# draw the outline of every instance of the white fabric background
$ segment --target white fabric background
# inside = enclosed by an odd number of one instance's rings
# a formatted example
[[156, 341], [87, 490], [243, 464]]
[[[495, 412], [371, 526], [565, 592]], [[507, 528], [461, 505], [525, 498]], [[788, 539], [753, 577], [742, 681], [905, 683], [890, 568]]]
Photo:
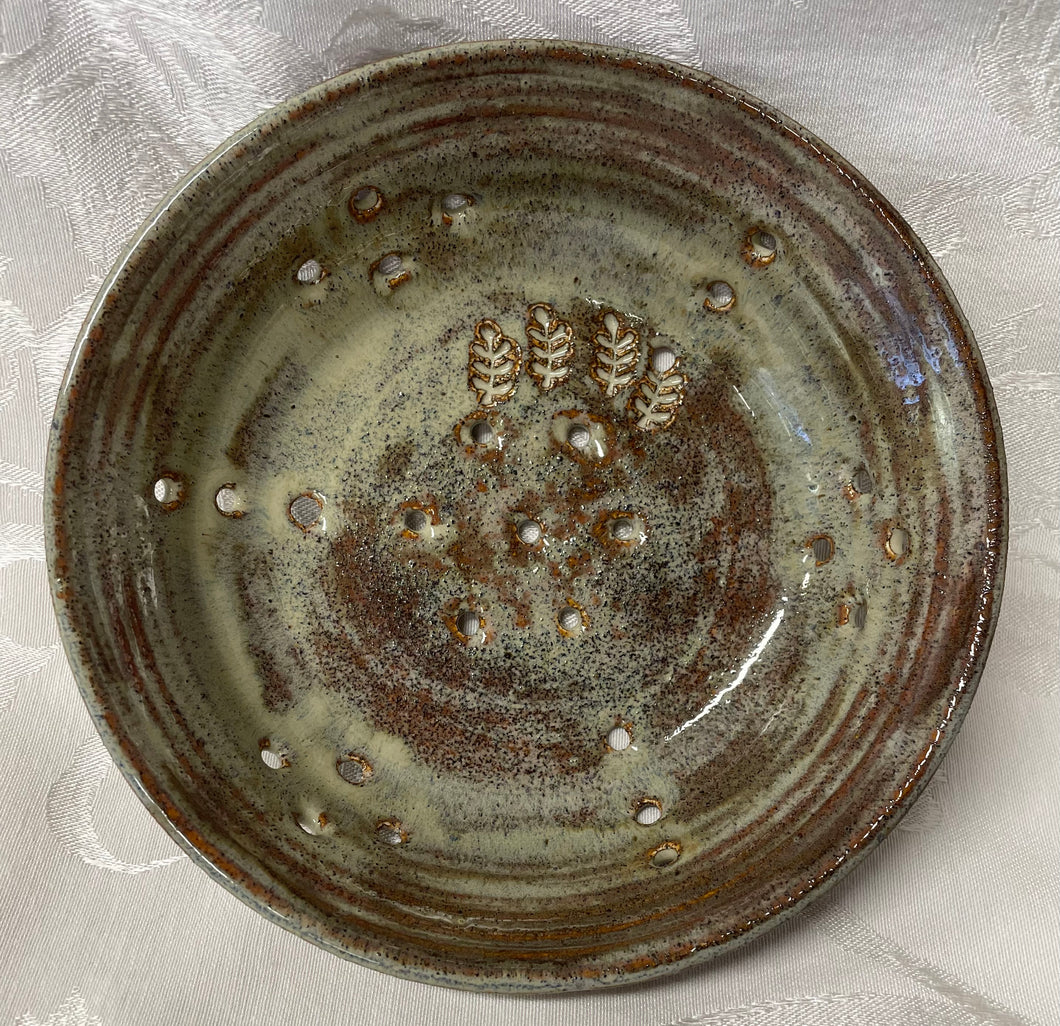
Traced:
[[[729, 1026], [1052, 1024], [1059, 1023], [1058, 688], [1060, 673], [1060, 8], [1054, 0], [649, 0], [327, 0], [2, 0], [0, 12], [0, 1022], [31, 1026], [144, 1026], [151, 1023], [610, 1024]], [[666, 981], [592, 995], [531, 999], [462, 994], [403, 982], [347, 964], [264, 921], [198, 871], [150, 818], [111, 765], [90, 723], [60, 648], [48, 598], [41, 532], [44, 452], [53, 403], [81, 318], [126, 237], [175, 180], [232, 131], [283, 98], [362, 61], [432, 43], [513, 36], [553, 36], [625, 45], [705, 68], [785, 111], [837, 148], [891, 199], [934, 253], [969, 317], [993, 379], [1009, 457], [1012, 529], [1007, 588], [993, 651], [966, 725], [930, 789], [892, 837], [832, 894], [758, 942]]]

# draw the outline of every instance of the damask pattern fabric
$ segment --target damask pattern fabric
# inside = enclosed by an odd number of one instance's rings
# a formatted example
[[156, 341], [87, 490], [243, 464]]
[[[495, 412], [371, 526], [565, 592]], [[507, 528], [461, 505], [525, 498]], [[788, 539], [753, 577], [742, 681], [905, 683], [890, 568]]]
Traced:
[[[1060, 8], [1054, 0], [888, 0], [856, 5], [837, 0], [656, 0], [647, 6], [624, 0], [320, 0], [4, 0], [0, 5], [0, 706], [0, 1022], [26, 1026], [142, 1026], [153, 1023], [301, 1023], [727, 1026], [1054, 1024], [1060, 1021], [1058, 831], [1060, 628]], [[991, 657], [962, 733], [920, 803], [864, 865], [819, 902], [758, 941], [668, 980], [604, 993], [530, 1000], [447, 991], [395, 980], [341, 961], [266, 922], [209, 880], [159, 829], [114, 769], [91, 724], [62, 652], [49, 603], [42, 537], [44, 455], [52, 408], [81, 320], [122, 244], [174, 182], [229, 134], [281, 99], [362, 62], [434, 43], [510, 37], [556, 37], [622, 45], [707, 69], [796, 118], [863, 170], [906, 217], [939, 262], [975, 331], [993, 382], [1008, 453], [1012, 526], [1004, 603]]]

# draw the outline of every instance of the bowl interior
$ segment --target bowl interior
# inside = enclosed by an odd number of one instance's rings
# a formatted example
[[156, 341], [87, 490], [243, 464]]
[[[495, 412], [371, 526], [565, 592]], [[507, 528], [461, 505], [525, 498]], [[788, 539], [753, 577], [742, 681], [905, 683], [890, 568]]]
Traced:
[[975, 347], [930, 260], [890, 209], [825, 147], [706, 76], [596, 48], [486, 44], [406, 58], [350, 74], [266, 117], [223, 148], [174, 195], [114, 276], [88, 325], [60, 407], [53, 447], [52, 566], [60, 620], [87, 699], [113, 749], [163, 818], [243, 897], [331, 949], [388, 970], [470, 987], [571, 987], [648, 975], [742, 937], [814, 892], [879, 836], [933, 767], [973, 687], [994, 619], [1004, 539], [1003, 472], [991, 400]]

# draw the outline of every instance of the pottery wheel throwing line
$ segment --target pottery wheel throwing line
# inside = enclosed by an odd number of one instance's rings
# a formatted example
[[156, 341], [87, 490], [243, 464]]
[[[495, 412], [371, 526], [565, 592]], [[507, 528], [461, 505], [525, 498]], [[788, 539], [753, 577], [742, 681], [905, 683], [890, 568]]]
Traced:
[[266, 115], [211, 155], [159, 208], [108, 280], [89, 316], [60, 398], [50, 447], [49, 560], [62, 635], [87, 703], [114, 758], [155, 816], [225, 887], [287, 928], [365, 965], [431, 982], [498, 990], [574, 989], [643, 979], [695, 962], [757, 934], [847, 871], [915, 800], [961, 721], [984, 662], [1000, 599], [1005, 539], [1004, 463], [990, 388], [970, 333], [935, 265], [895, 212], [844, 161], [793, 123], [702, 73], [603, 47], [532, 42], [454, 46], [385, 61], [334, 80]]

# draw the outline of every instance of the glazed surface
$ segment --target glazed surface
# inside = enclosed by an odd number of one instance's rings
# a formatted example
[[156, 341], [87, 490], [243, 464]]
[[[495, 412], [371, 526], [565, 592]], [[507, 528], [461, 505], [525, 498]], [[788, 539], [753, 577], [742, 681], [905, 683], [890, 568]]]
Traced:
[[725, 947], [818, 891], [907, 807], [963, 716], [996, 616], [1004, 548], [1004, 475], [993, 405], [973, 341], [929, 258], [882, 200], [808, 135], [705, 76], [605, 50], [532, 45], [466, 47], [400, 59], [337, 80], [256, 124], [205, 165], [155, 220], [96, 306], [60, 406], [52, 453], [51, 562], [61, 624], [86, 697], [126, 769], [176, 831], [244, 897], [320, 943], [380, 968], [456, 985], [527, 989], [631, 981]]

